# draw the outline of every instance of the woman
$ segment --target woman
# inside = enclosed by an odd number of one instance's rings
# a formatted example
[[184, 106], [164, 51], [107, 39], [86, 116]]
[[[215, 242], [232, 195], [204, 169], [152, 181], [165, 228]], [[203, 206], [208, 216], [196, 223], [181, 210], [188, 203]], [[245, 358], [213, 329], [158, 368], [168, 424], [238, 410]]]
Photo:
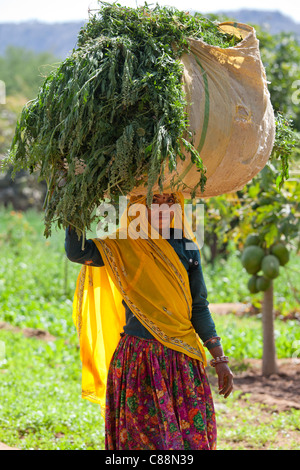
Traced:
[[[153, 206], [147, 208], [145, 196], [131, 197], [128, 206], [121, 219], [120, 227], [111, 238], [86, 240], [84, 250], [81, 250], [81, 241], [71, 229], [66, 230], [66, 252], [69, 260], [84, 264], [78, 279], [75, 296], [73, 317], [79, 334], [82, 365], [83, 397], [99, 403], [105, 411], [105, 447], [109, 450], [211, 450], [216, 448], [216, 423], [212, 397], [205, 371], [206, 357], [203, 345], [209, 348], [218, 377], [219, 391], [226, 398], [232, 391], [233, 379], [208, 307], [207, 292], [202, 273], [199, 246], [184, 216], [184, 199], [181, 192], [153, 195]], [[132, 213], [131, 208], [137, 208], [139, 219]], [[170, 237], [165, 235], [168, 228]]]

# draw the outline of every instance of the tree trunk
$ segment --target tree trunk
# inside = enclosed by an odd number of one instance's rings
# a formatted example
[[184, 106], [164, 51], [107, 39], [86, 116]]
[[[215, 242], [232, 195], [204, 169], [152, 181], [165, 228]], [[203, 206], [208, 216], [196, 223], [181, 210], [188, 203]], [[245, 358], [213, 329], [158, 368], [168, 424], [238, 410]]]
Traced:
[[262, 317], [263, 321], [263, 355], [262, 372], [263, 376], [268, 376], [278, 373], [277, 363], [275, 342], [274, 331], [274, 323], [273, 300], [273, 281], [271, 281], [270, 287], [264, 292]]

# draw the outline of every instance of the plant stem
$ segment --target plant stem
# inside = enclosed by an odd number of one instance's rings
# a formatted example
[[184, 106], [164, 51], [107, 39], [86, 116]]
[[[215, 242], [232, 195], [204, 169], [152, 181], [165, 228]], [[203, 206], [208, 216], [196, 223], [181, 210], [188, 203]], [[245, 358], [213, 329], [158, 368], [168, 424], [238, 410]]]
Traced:
[[274, 330], [274, 321], [273, 298], [273, 281], [271, 281], [270, 286], [264, 293], [262, 314], [263, 326], [263, 355], [262, 372], [263, 376], [269, 376], [273, 374], [277, 374], [278, 372], [276, 353]]

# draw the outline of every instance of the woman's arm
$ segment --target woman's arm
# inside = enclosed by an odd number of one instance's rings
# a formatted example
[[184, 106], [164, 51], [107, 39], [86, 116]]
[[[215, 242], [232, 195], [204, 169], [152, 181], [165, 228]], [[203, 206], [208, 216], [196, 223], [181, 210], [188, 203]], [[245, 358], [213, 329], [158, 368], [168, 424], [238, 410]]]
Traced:
[[[215, 325], [208, 307], [209, 303], [207, 299], [207, 290], [204, 279], [201, 265], [200, 252], [195, 250], [193, 257], [193, 263], [189, 268], [189, 278], [192, 301], [192, 316], [191, 321], [197, 333], [208, 349], [211, 349], [212, 347], [221, 345], [220, 340], [216, 340], [217, 336]], [[211, 342], [208, 340], [214, 338]]]
[[71, 227], [67, 227], [65, 235], [65, 248], [66, 254], [69, 260], [76, 263], [88, 265], [98, 267], [104, 266], [103, 260], [95, 244], [92, 240], [85, 240], [84, 246], [84, 250], [82, 250], [82, 236], [79, 240], [75, 229], [74, 231]]
[[233, 390], [233, 375], [227, 363], [225, 362], [217, 362], [220, 357], [224, 357], [224, 354], [222, 346], [218, 346], [210, 349], [209, 351], [217, 363], [215, 365], [216, 372], [218, 376], [218, 382], [219, 394], [224, 396], [226, 399]]
[[200, 254], [198, 250], [195, 253], [193, 263], [189, 269], [189, 277], [191, 293], [193, 301], [192, 306], [192, 323], [196, 331], [208, 349], [213, 358], [216, 359], [215, 367], [218, 377], [219, 394], [223, 395], [226, 399], [233, 390], [233, 375], [227, 363], [223, 362], [217, 362], [219, 357], [224, 357], [224, 352], [220, 340], [217, 335], [215, 325], [208, 307], [209, 303], [207, 300], [207, 290], [204, 279], [201, 264]]

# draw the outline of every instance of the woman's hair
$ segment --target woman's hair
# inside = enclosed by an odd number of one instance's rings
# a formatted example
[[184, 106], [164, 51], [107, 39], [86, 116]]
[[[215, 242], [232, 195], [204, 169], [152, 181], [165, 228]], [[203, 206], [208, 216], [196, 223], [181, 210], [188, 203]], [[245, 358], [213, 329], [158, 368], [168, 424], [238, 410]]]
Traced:
[[[129, 201], [130, 204], [133, 204], [140, 201], [140, 199], [145, 197], [145, 195], [141, 194], [137, 195], [134, 195], [130, 196]], [[176, 203], [180, 203], [180, 202], [175, 193], [171, 192], [170, 195], [174, 198]]]

